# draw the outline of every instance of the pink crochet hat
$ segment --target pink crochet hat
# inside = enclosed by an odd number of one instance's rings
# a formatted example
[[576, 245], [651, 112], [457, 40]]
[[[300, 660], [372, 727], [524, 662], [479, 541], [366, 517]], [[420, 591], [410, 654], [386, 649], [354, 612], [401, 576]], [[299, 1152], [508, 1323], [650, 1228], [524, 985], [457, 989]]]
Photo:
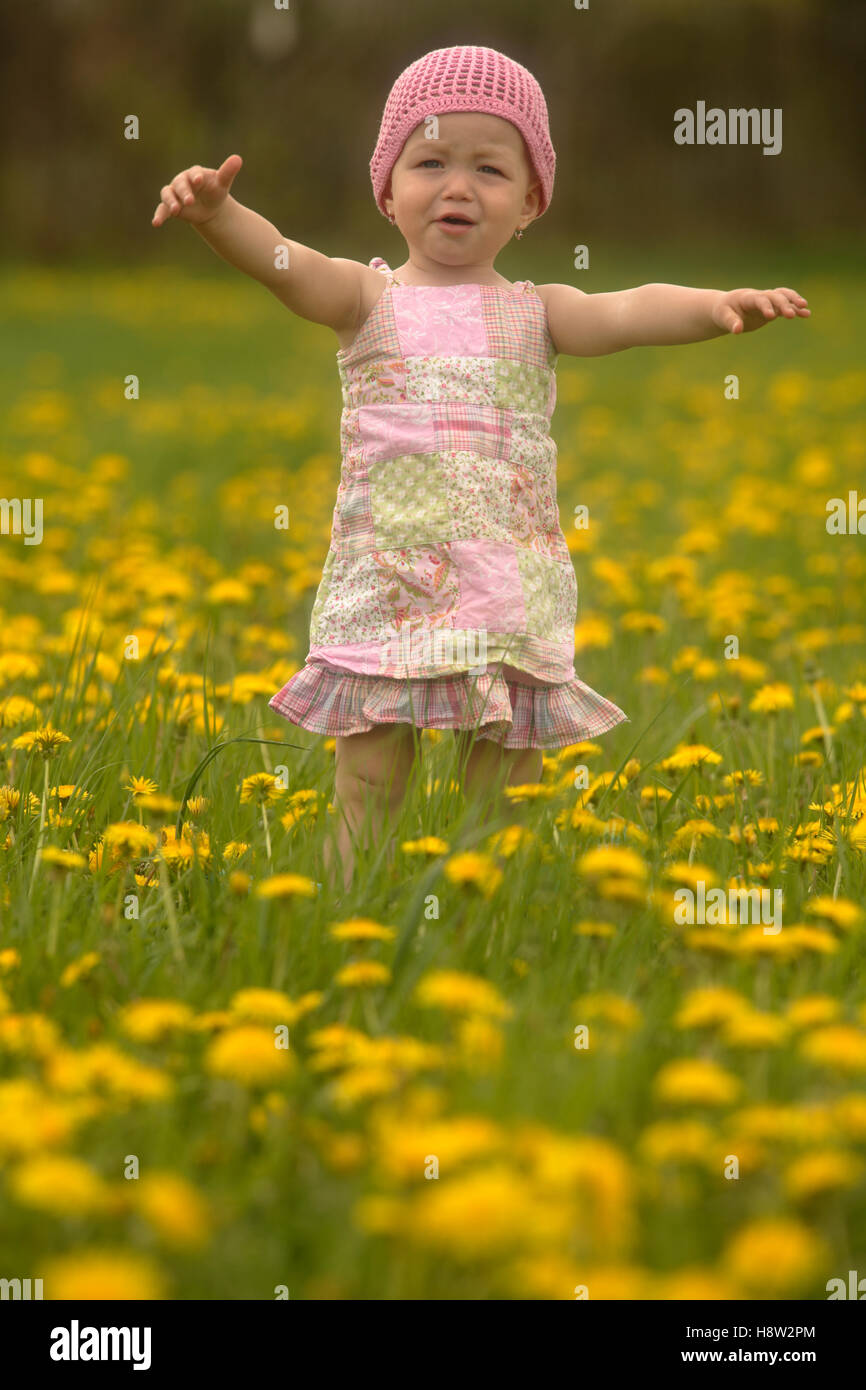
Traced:
[[556, 157], [549, 134], [547, 106], [539, 83], [526, 68], [498, 51], [486, 47], [458, 46], [431, 51], [407, 67], [395, 81], [385, 106], [370, 169], [376, 203], [387, 217], [383, 196], [392, 169], [409, 135], [427, 116], [458, 112], [477, 112], [493, 114], [509, 121], [520, 131], [541, 186], [540, 217], [547, 208], [552, 194]]

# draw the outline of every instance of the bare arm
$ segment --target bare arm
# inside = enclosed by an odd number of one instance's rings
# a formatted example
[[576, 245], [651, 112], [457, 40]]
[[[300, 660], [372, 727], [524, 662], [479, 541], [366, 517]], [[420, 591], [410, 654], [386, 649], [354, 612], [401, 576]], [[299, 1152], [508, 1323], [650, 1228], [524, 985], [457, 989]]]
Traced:
[[328, 257], [309, 247], [284, 237], [272, 223], [229, 196], [214, 216], [196, 227], [197, 232], [224, 260], [258, 280], [295, 314], [338, 331], [356, 325], [359, 313], [362, 267], [355, 261]]
[[230, 155], [217, 170], [195, 165], [181, 172], [161, 190], [161, 198], [151, 222], [157, 228], [173, 217], [190, 223], [220, 257], [266, 286], [286, 307], [305, 319], [331, 327], [337, 332], [355, 329], [359, 318], [362, 278], [366, 269], [357, 262], [325, 256], [311, 248], [285, 238], [274, 225], [230, 196], [229, 189], [243, 162], [239, 155]]
[[587, 295], [573, 286], [558, 284], [545, 286], [549, 329], [557, 352], [577, 356], [604, 355], [632, 347], [683, 344], [756, 329], [780, 314], [786, 317], [809, 316], [805, 298], [786, 288], [764, 291], [742, 289], [729, 292], [659, 283], [652, 283], [624, 291]]

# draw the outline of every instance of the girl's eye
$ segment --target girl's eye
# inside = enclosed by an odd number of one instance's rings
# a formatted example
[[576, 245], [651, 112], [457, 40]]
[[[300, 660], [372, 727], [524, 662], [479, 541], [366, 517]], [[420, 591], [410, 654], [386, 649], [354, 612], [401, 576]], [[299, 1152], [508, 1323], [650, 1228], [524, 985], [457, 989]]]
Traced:
[[[442, 162], [434, 157], [431, 157], [421, 162], [420, 167], [425, 167], [431, 164], [439, 164]], [[486, 165], [481, 168], [484, 169], [488, 169], [495, 173], [500, 174], [500, 170], [494, 166]]]

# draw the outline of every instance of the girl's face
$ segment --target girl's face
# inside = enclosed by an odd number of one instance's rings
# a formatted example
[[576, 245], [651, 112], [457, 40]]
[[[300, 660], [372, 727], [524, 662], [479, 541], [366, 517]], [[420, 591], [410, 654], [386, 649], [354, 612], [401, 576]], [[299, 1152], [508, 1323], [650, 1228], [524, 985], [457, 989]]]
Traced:
[[[433, 269], [437, 266], [488, 267], [519, 226], [526, 227], [541, 207], [541, 193], [520, 132], [509, 121], [486, 113], [449, 113], [438, 117], [438, 131], [433, 120], [419, 124], [408, 138], [392, 171], [384, 203], [410, 248], [410, 260], [420, 268]], [[470, 225], [455, 231], [442, 221], [447, 215], [465, 219]]]

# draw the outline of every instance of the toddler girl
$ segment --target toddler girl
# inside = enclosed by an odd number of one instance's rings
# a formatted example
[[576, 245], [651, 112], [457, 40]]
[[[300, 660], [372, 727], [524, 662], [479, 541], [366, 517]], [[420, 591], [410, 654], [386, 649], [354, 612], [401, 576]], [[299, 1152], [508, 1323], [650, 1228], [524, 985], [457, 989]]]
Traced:
[[306, 730], [336, 737], [337, 844], [346, 888], [352, 879], [354, 840], [381, 834], [385, 818], [402, 802], [416, 759], [417, 728], [452, 729], [465, 757], [466, 788], [540, 781], [543, 750], [599, 736], [628, 718], [622, 710], [577, 678], [573, 663], [578, 584], [556, 505], [556, 446], [550, 435], [558, 355], [601, 355], [638, 345], [690, 342], [755, 328], [778, 314], [809, 313], [794, 290], [720, 292], [660, 284], [589, 296], [566, 284], [509, 283], [493, 269], [498, 252], [550, 206], [555, 166], [544, 93], [527, 69], [494, 49], [466, 46], [433, 50], [405, 69], [388, 95], [370, 168], [377, 206], [404, 237], [409, 254], [395, 272], [377, 255], [367, 264], [326, 256], [281, 236], [276, 228], [227, 194], [242, 161], [231, 155], [217, 171], [192, 166], [163, 188], [154, 226], [175, 215], [191, 222], [219, 255], [266, 284], [293, 312], [334, 329], [344, 408], [341, 423], [342, 465], [330, 545], [311, 616], [310, 647], [305, 664], [269, 702], [271, 708]]

